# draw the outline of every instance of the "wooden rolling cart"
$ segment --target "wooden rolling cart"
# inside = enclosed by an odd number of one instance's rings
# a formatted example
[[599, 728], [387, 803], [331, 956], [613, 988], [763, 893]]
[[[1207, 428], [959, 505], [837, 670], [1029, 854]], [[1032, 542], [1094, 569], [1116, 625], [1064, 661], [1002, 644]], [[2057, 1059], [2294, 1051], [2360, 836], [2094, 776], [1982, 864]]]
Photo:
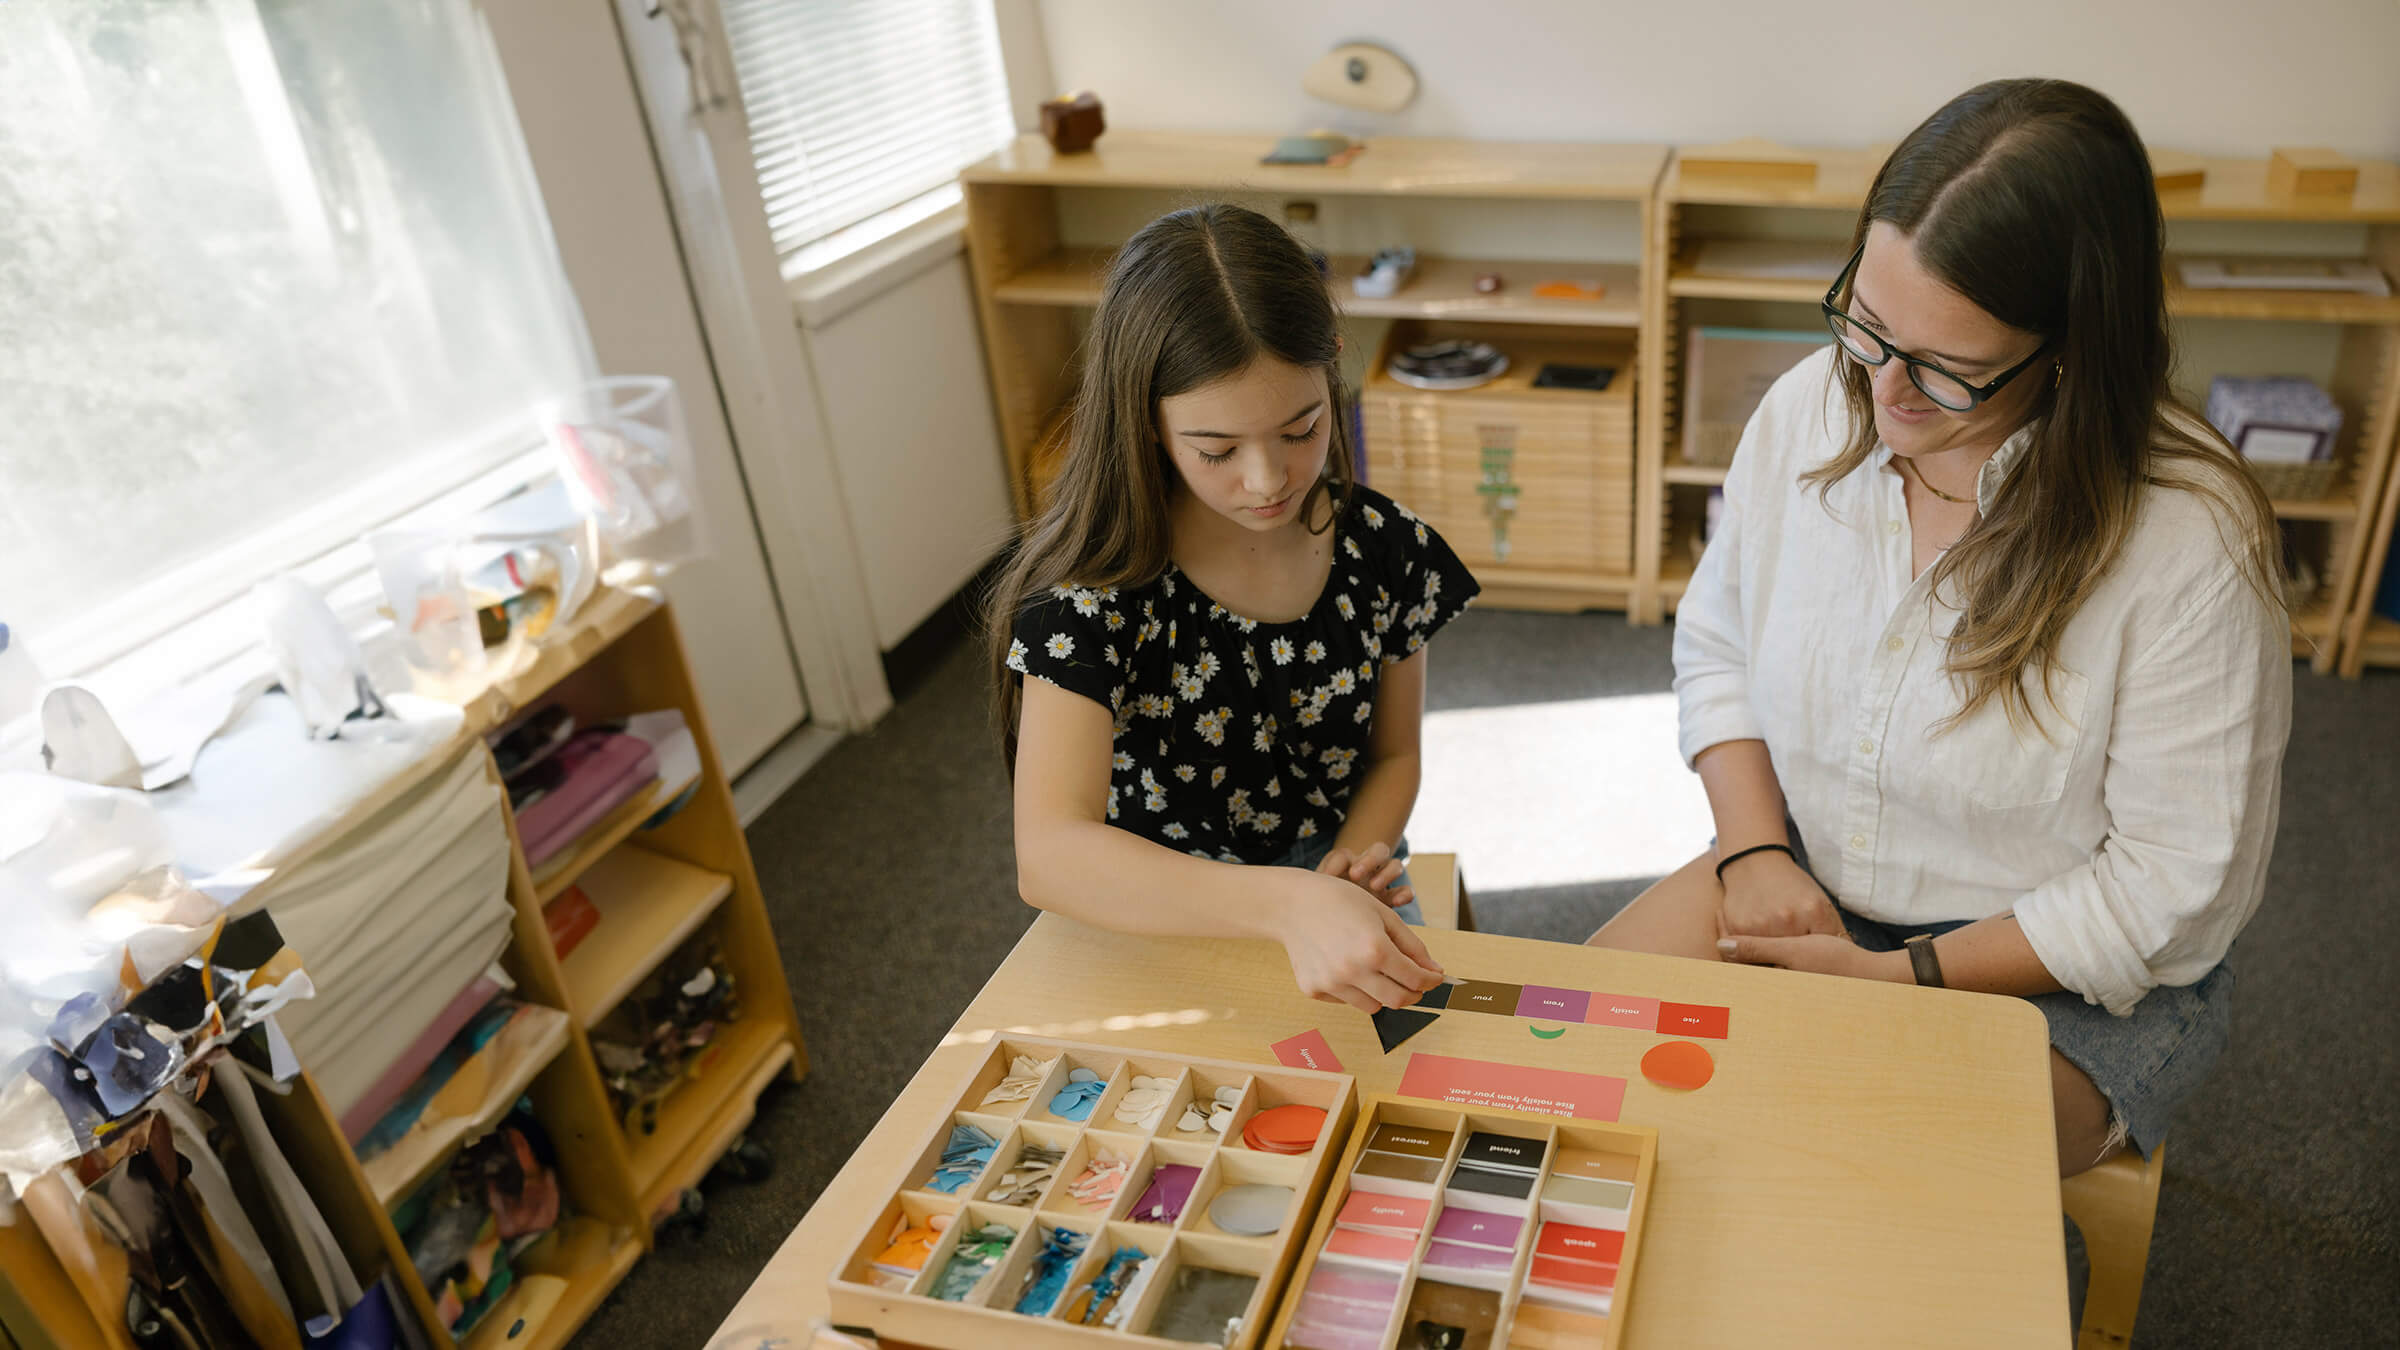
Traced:
[[[1347, 167], [1262, 166], [1274, 138], [1120, 131], [1109, 132], [1090, 153], [1059, 155], [1038, 136], [1026, 136], [963, 173], [977, 301], [1010, 479], [1020, 515], [1028, 512], [1053, 471], [1062, 410], [1075, 389], [1077, 348], [1107, 260], [1124, 237], [1159, 211], [1208, 199], [1234, 200], [1277, 216], [1295, 199], [1324, 214], [1303, 232], [1321, 237], [1353, 357], [1360, 365], [1380, 347], [1379, 320], [1418, 320], [1505, 342], [1573, 331], [1615, 348], [1635, 347], [1661, 269], [1642, 243], [1665, 146], [1377, 138]], [[1496, 562], [1475, 567], [1489, 604], [1556, 609], [1632, 606], [1639, 590], [1634, 560], [1620, 541], [1612, 556], [1588, 551], [1582, 563], [1527, 566]], [[1376, 245], [1404, 243], [1420, 248], [1419, 268], [1398, 295], [1381, 301], [1353, 296], [1348, 281]], [[1478, 503], [1453, 520], [1393, 489], [1446, 533], [1491, 531]], [[1495, 229], [1529, 243], [1524, 257], [1506, 260], [1474, 255], [1471, 242]], [[1545, 278], [1595, 280], [1605, 288], [1597, 298], [1546, 298], [1532, 291]], [[1486, 271], [1503, 274], [1504, 290], [1480, 294], [1474, 279]], [[1636, 493], [1655, 493], [1656, 483], [1636, 482]]]
[[[2400, 272], [2400, 164], [2362, 161], [2352, 194], [2298, 196], [2269, 189], [2269, 162], [2159, 153], [2159, 160], [2206, 172], [2202, 186], [2161, 193], [2171, 248], [2167, 298], [2185, 360], [2177, 384], [2197, 407], [2214, 371], [2193, 360], [2228, 344], [2291, 352], [2290, 365], [2322, 377], [2346, 414], [2331, 487], [2321, 498], [2275, 500], [2276, 513], [2321, 581], [2293, 612], [2294, 646], [2320, 673], [2331, 672], [2366, 631], [2371, 547], [2390, 529], [2389, 484], [2400, 415], [2400, 299], [2292, 291], [2192, 291], [2172, 271], [2174, 252], [2367, 254], [2389, 273]], [[1637, 620], [1672, 612], [1689, 580], [1706, 492], [1723, 481], [1723, 468], [1684, 463], [1679, 452], [1685, 331], [1693, 324], [1802, 329], [1819, 325], [1816, 309], [1830, 279], [1763, 279], [1707, 274], [1698, 261], [1706, 240], [1775, 239], [1827, 242], [1845, 239], [1888, 147], [1792, 151], [1817, 165], [1813, 178], [1686, 173], [1684, 149], [1669, 166], [1657, 196], [1648, 251], [1670, 261], [1645, 320], [1640, 456], [1651, 480], [1666, 487], [1636, 503], [1643, 590], [1653, 601], [1635, 609]]]
[[[558, 1275], [567, 1285], [556, 1306], [531, 1334], [509, 1339], [505, 1302], [464, 1338], [466, 1350], [562, 1346], [654, 1242], [654, 1226], [685, 1189], [697, 1184], [750, 1123], [759, 1091], [780, 1074], [798, 1078], [807, 1067], [800, 1030], [746, 843], [669, 608], [626, 592], [603, 591], [529, 669], [496, 685], [468, 707], [460, 734], [282, 861], [287, 871], [463, 755], [479, 756], [496, 782], [499, 773], [482, 739], [521, 712], [551, 701], [567, 705], [581, 724], [650, 710], [680, 709], [698, 744], [702, 770], [697, 785], [660, 783], [595, 826], [538, 884], [508, 815], [514, 935], [502, 960], [528, 1010], [495, 1044], [506, 1046], [481, 1106], [463, 1126], [415, 1135], [362, 1166], [328, 1104], [304, 1071], [289, 1097], [259, 1094], [271, 1125], [365, 1283], [389, 1269], [436, 1350], [458, 1345], [445, 1331], [390, 1219], [391, 1209], [527, 1095], [558, 1149], [562, 1190], [574, 1213], [518, 1261], [522, 1273]], [[587, 1034], [690, 936], [714, 924], [742, 1009], [660, 1108], [650, 1131], [630, 1134], [608, 1095]], [[0, 1226], [0, 1318], [20, 1345], [130, 1350], [125, 1331], [94, 1319], [30, 1224]], [[564, 962], [555, 954], [541, 906], [580, 881], [603, 919]], [[645, 820], [691, 785], [693, 800], [658, 829], [640, 830]]]

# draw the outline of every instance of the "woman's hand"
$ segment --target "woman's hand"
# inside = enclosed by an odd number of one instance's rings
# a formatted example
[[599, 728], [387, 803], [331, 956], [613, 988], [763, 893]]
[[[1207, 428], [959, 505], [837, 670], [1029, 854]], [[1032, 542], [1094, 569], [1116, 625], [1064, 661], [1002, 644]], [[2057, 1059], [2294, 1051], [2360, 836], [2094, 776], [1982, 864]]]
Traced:
[[1409, 903], [1414, 897], [1413, 888], [1395, 885], [1404, 872], [1404, 864], [1393, 856], [1391, 847], [1378, 840], [1356, 855], [1341, 846], [1334, 847], [1316, 867], [1317, 872], [1344, 878], [1363, 889], [1386, 907], [1396, 908]]
[[1720, 919], [1725, 934], [1776, 937], [1822, 934], [1840, 938], [1847, 944], [1847, 933], [1837, 910], [1821, 886], [1791, 856], [1779, 850], [1767, 850], [1739, 858], [1724, 869]]
[[1845, 936], [1806, 934], [1786, 937], [1737, 936], [1719, 939], [1718, 948], [1722, 960], [1823, 974], [1909, 983], [1914, 979], [1905, 952], [1868, 952]]
[[1420, 993], [1441, 983], [1443, 972], [1408, 926], [1359, 886], [1342, 877], [1296, 869], [1274, 869], [1288, 891], [1281, 936], [1299, 989], [1315, 998], [1348, 1004], [1364, 1012], [1413, 1004]]

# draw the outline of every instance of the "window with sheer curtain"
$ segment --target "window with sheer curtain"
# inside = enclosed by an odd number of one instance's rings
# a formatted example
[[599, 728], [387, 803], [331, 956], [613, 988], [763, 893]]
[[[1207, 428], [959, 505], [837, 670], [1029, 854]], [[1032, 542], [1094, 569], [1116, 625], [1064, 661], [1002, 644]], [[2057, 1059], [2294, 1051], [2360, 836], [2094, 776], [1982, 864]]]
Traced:
[[721, 11], [749, 124], [752, 153], [777, 250], [789, 274], [833, 260], [846, 244], [931, 215], [958, 200], [957, 173], [1008, 141], [1013, 125], [992, 0], [722, 0]]
[[29, 637], [51, 675], [69, 672], [237, 596], [263, 574], [314, 558], [532, 448], [534, 405], [572, 391], [593, 373], [589, 343], [567, 286], [499, 68], [473, 0], [325, 4], [302, 0], [0, 0], [0, 622]]

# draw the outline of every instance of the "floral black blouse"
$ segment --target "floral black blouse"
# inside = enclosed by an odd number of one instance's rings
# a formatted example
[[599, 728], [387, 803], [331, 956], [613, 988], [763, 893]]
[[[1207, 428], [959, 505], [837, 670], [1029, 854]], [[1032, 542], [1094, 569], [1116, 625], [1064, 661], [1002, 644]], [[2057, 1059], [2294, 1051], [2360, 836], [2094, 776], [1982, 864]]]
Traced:
[[1306, 616], [1290, 623], [1265, 623], [1238, 615], [1212, 600], [1171, 564], [1159, 578], [1135, 588], [1058, 588], [1028, 604], [1015, 624], [1009, 667], [1110, 707], [1116, 720], [1108, 820], [1147, 838], [1203, 857], [1246, 863], [1279, 863], [1307, 840], [1330, 844], [1361, 773], [1381, 667], [1413, 654], [1472, 601], [1480, 586], [1440, 536], [1407, 510], [1362, 485], [1337, 523], [1333, 565], [1323, 592]]

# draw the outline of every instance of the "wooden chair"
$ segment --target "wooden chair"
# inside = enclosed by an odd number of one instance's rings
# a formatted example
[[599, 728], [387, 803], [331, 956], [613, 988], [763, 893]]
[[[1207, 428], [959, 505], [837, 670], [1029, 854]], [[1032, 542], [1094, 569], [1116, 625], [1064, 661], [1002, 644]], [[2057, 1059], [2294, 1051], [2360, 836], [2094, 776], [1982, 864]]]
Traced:
[[2165, 1155], [2163, 1142], [2146, 1162], [2132, 1150], [2062, 1182], [2062, 1207], [2084, 1237], [2090, 1271], [2075, 1350], [2124, 1350], [2130, 1343], [2145, 1273]]
[[1408, 860], [1408, 872], [1426, 927], [1468, 931], [1476, 931], [1463, 876], [1455, 854], [1439, 853], [1414, 853]]

